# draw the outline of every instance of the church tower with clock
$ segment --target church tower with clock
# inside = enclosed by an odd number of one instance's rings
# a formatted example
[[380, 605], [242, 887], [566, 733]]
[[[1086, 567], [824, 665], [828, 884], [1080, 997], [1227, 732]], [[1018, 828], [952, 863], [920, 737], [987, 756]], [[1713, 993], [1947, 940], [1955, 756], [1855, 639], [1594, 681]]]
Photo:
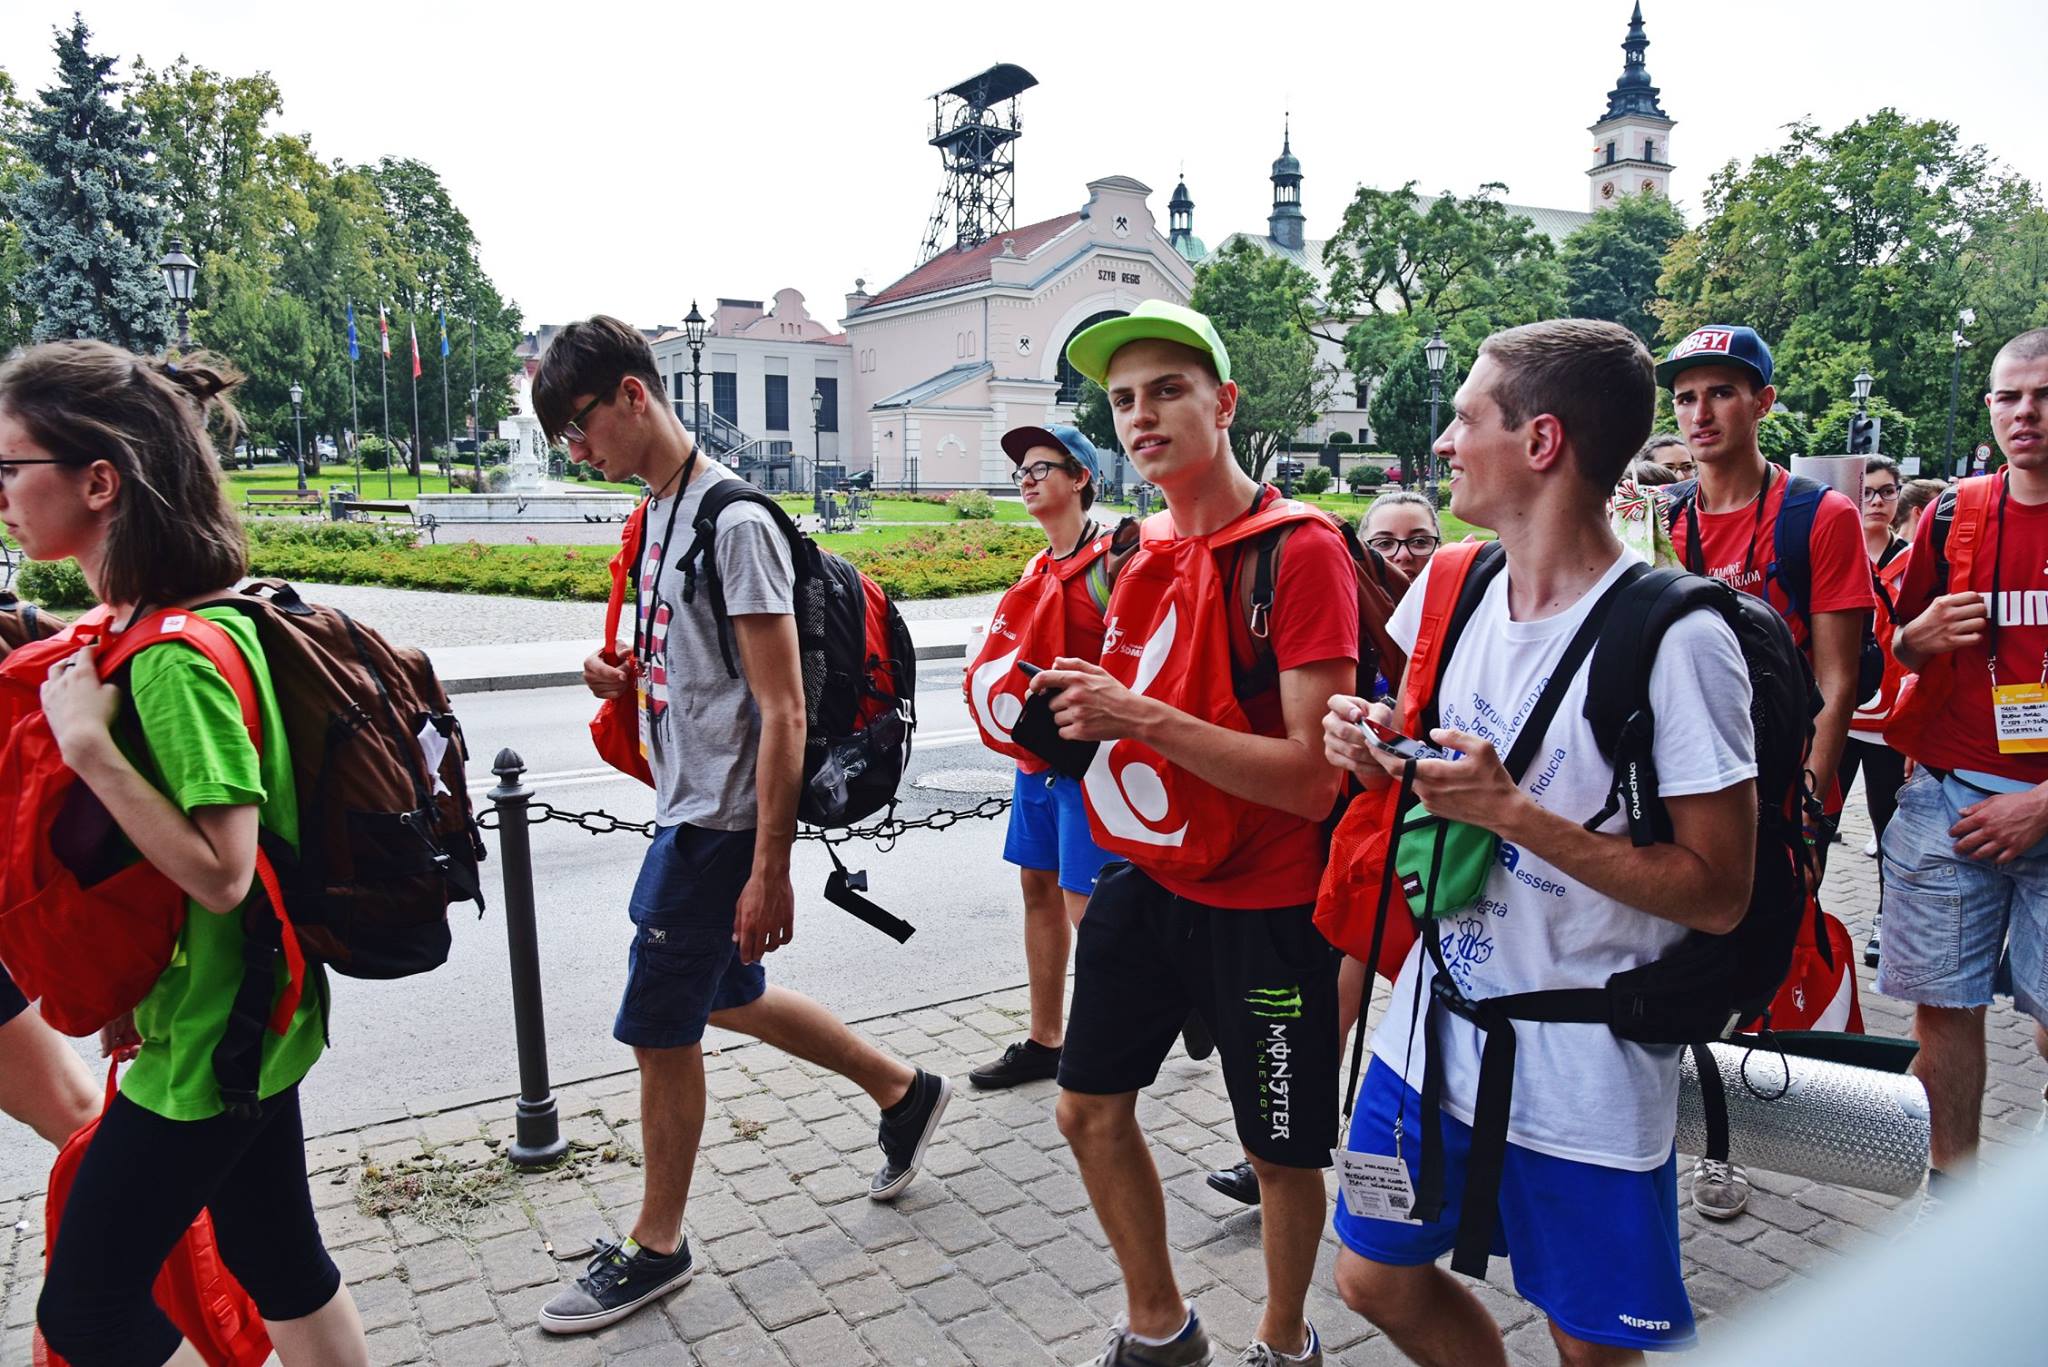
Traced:
[[1672, 166], [1669, 138], [1675, 123], [1661, 107], [1658, 88], [1652, 84], [1645, 62], [1647, 40], [1640, 5], [1636, 4], [1623, 48], [1626, 55], [1623, 72], [1607, 98], [1606, 112], [1593, 126], [1595, 163], [1588, 171], [1591, 210], [1596, 211], [1628, 194], [1649, 193], [1668, 196]]

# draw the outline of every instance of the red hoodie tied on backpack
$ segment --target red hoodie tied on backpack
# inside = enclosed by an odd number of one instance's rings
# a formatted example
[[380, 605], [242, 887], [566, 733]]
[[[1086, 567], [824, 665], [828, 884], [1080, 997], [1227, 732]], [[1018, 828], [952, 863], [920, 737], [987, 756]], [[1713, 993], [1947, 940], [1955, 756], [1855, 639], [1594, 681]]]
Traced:
[[[1291, 499], [1273, 498], [1263, 508], [1206, 536], [1177, 536], [1169, 513], [1155, 514], [1142, 524], [1140, 547], [1119, 575], [1110, 603], [1101, 667], [1130, 690], [1226, 729], [1248, 733], [1253, 730], [1233, 687], [1229, 616], [1239, 610], [1229, 577], [1217, 566], [1214, 552], [1291, 523], [1319, 521], [1335, 526], [1324, 512]], [[1095, 843], [1152, 874], [1195, 881], [1214, 871], [1242, 847], [1249, 831], [1264, 820], [1268, 809], [1231, 795], [1170, 763], [1149, 746], [1129, 738], [1101, 744], [1082, 784]]]
[[1062, 561], [1041, 550], [1029, 563], [1021, 579], [1001, 598], [980, 650], [962, 679], [970, 715], [988, 748], [1015, 759], [1029, 772], [1043, 771], [1046, 763], [1010, 739], [1010, 732], [1023, 708], [1029, 680], [1016, 666], [1021, 661], [1049, 669], [1056, 658], [1069, 655], [1065, 597], [1068, 583], [1085, 573], [1112, 548], [1113, 533], [1105, 530]]

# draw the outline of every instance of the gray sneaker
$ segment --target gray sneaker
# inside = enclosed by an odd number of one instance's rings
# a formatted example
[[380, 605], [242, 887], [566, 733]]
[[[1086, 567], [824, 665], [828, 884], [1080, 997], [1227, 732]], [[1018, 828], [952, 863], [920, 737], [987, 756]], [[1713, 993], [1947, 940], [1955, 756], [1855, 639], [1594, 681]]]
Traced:
[[1708, 1218], [1723, 1221], [1733, 1219], [1745, 1210], [1750, 1196], [1751, 1185], [1743, 1167], [1726, 1162], [1702, 1157], [1696, 1161], [1692, 1177], [1691, 1204], [1698, 1213]]
[[1087, 1367], [1210, 1367], [1214, 1360], [1211, 1343], [1196, 1314], [1190, 1307], [1188, 1323], [1172, 1342], [1162, 1345], [1143, 1344], [1135, 1340], [1121, 1321], [1114, 1327], [1104, 1353], [1088, 1361]]
[[1237, 1367], [1323, 1367], [1323, 1358], [1319, 1338], [1312, 1324], [1307, 1324], [1307, 1343], [1300, 1355], [1283, 1354], [1262, 1341], [1254, 1340], [1244, 1350], [1238, 1360]]
[[590, 1332], [622, 1320], [646, 1304], [688, 1283], [694, 1272], [693, 1259], [686, 1238], [673, 1254], [664, 1257], [653, 1254], [630, 1239], [620, 1242], [598, 1238], [595, 1255], [581, 1278], [546, 1303], [539, 1315], [539, 1328], [554, 1335]]

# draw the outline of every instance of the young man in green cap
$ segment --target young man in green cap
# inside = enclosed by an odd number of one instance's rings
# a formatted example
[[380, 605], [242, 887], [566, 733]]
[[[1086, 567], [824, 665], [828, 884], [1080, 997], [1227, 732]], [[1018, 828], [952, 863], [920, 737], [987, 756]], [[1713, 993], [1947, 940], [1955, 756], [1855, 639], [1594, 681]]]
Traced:
[[[1352, 688], [1358, 649], [1355, 573], [1334, 523], [1245, 475], [1233, 457], [1229, 433], [1238, 400], [1227, 351], [1207, 317], [1157, 301], [1075, 336], [1066, 355], [1077, 369], [1106, 388], [1119, 439], [1144, 477], [1164, 491], [1167, 507], [1119, 575], [1109, 605], [1101, 663], [1064, 657], [1034, 678], [1065, 738], [1100, 742], [1082, 785], [1098, 844], [1129, 861], [1104, 871], [1078, 929], [1074, 994], [1060, 1071], [1058, 1118], [1124, 1277], [1128, 1310], [1096, 1367], [1187, 1367], [1214, 1361], [1209, 1337], [1174, 1280], [1166, 1233], [1166, 1198], [1136, 1115], [1136, 1093], [1150, 1083], [1192, 1011], [1215, 1038], [1239, 1132], [1262, 1186], [1267, 1300], [1243, 1365], [1321, 1364], [1320, 1342], [1303, 1313], [1325, 1212], [1324, 1178], [1337, 1121], [1336, 954], [1313, 927], [1312, 910], [1324, 858], [1319, 823], [1334, 806], [1340, 778], [1323, 757], [1319, 723], [1329, 697]], [[1257, 584], [1247, 613], [1237, 590], [1240, 570]]]

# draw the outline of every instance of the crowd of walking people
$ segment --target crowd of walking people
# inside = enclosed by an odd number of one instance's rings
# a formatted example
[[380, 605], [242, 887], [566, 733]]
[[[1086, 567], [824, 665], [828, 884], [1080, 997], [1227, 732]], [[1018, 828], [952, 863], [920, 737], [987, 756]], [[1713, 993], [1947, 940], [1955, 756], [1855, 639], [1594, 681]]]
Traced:
[[[621, 925], [627, 968], [613, 1033], [639, 1065], [644, 1185], [639, 1208], [538, 1314], [551, 1335], [613, 1325], [690, 1281], [689, 1207], [706, 1110], [705, 1030], [734, 1030], [846, 1078], [874, 1103], [879, 1152], [867, 1195], [888, 1204], [911, 1187], [959, 1085], [987, 1091], [1043, 1082], [1120, 1275], [1125, 1304], [1098, 1367], [1189, 1367], [1215, 1360], [1200, 1309], [1175, 1279], [1161, 1182], [1137, 1102], [1174, 1048], [1219, 1064], [1244, 1159], [1207, 1180], [1259, 1212], [1266, 1284], [1246, 1367], [1323, 1362], [1307, 1306], [1322, 1237], [1335, 1228], [1339, 1296], [1417, 1363], [1504, 1363], [1502, 1335], [1467, 1276], [1502, 1254], [1568, 1364], [1622, 1362], [1695, 1339], [1681, 1264], [1676, 1120], [1682, 1046], [1741, 1028], [1860, 1031], [1851, 936], [1817, 899], [1829, 858], [1878, 859], [1877, 991], [1910, 1002], [1933, 1130], [1924, 1212], [1972, 1179], [1985, 1077], [1985, 1008], [2000, 994], [2048, 1026], [2048, 329], [2012, 337], [1997, 354], [1985, 398], [2002, 468], [1955, 482], [1911, 480], [1880, 456], [1845, 490], [1797, 477], [1763, 457], [1757, 431], [1776, 401], [1770, 346], [1747, 326], [1703, 326], [1657, 359], [1624, 327], [1564, 319], [1488, 337], [1433, 448], [1450, 473], [1448, 511], [1488, 538], [1450, 541], [1433, 497], [1385, 492], [1355, 528], [1246, 474], [1230, 444], [1239, 397], [1227, 346], [1204, 315], [1156, 301], [1078, 333], [1065, 358], [1106, 392], [1120, 446], [1166, 507], [1142, 522], [1105, 515], [1102, 456], [1073, 426], [1018, 427], [1001, 440], [1046, 545], [1002, 599], [963, 684], [981, 739], [1016, 765], [1004, 859], [1018, 869], [1030, 1006], [1024, 1034], [956, 1080], [891, 1056], [763, 968], [797, 937], [790, 867], [817, 688], [801, 614], [816, 550], [690, 438], [641, 332], [602, 315], [562, 329], [541, 359], [532, 392], [542, 426], [603, 477], [648, 487], [618, 564], [629, 620], [585, 662], [584, 680], [628, 739], [608, 758], [651, 784], [657, 825]], [[331, 814], [301, 797], [309, 733], [287, 721], [304, 678], [230, 597], [248, 566], [216, 456], [237, 376], [203, 355], [154, 360], [88, 341], [25, 349], [0, 366], [0, 523], [32, 559], [76, 558], [102, 607], [47, 645], [21, 629], [0, 669], [9, 888], [69, 906], [139, 869], [169, 894], [159, 959], [95, 1026], [122, 1070], [104, 1098], [29, 990], [101, 965], [55, 965], [0, 911], [0, 1108], [66, 1153], [37, 1325], [52, 1354], [79, 1366], [216, 1361], [159, 1283], [167, 1258], [203, 1238], [252, 1308], [244, 1339], [289, 1365], [367, 1363], [362, 1321], [322, 1240], [307, 1186], [298, 1097], [327, 1036], [326, 970], [389, 947], [367, 930], [287, 908]], [[1732, 1219], [1750, 1200], [1740, 1136], [1692, 1165], [1684, 1197], [1705, 1218]], [[1860, 851], [1833, 851], [1845, 799], [1860, 780], [1874, 835]], [[429, 701], [414, 729], [431, 778], [451, 733]], [[68, 834], [81, 806], [96, 815], [92, 871]], [[1608, 1007], [1624, 991], [1655, 1024], [1629, 1028]], [[1652, 436], [1661, 388], [1677, 431]]]

